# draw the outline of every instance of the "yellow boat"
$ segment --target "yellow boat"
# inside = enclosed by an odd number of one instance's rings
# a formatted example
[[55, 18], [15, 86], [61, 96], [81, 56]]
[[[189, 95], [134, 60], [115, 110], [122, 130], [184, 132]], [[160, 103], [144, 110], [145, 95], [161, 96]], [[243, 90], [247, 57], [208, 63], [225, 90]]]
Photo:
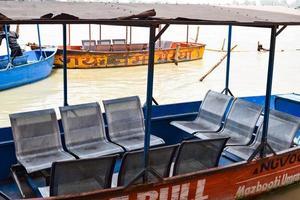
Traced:
[[[79, 46], [67, 46], [68, 55], [68, 59], [67, 68], [74, 68], [85, 69], [94, 68], [119, 67], [135, 66], [140, 65], [144, 65], [148, 64], [148, 49], [147, 44], [99, 44], [101, 45]], [[202, 59], [204, 52], [205, 46], [204, 44], [196, 43], [162, 41], [162, 47], [157, 47], [155, 54], [155, 64], [164, 63], [188, 61]], [[63, 52], [62, 47], [58, 47], [58, 50], [54, 62], [55, 66], [59, 67], [63, 67]]]

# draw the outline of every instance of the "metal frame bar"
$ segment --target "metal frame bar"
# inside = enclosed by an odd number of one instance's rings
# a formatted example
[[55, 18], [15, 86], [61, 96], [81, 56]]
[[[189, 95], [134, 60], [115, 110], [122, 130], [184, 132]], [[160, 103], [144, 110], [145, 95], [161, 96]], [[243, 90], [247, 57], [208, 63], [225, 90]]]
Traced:
[[91, 49], [91, 24], [89, 24], [89, 52]]
[[68, 24], [68, 44], [70, 47], [71, 43], [71, 24]]
[[41, 42], [40, 31], [39, 24], [37, 24], [38, 39], [39, 45], [40, 56], [40, 60], [43, 58], [45, 57], [42, 55], [42, 49]]
[[102, 27], [100, 23], [99, 28], [99, 39], [101, 42], [102, 38]]
[[67, 29], [66, 24], [63, 24], [63, 82], [64, 85], [63, 89], [64, 88], [63, 92], [64, 96], [64, 104], [62, 105], [67, 106], [68, 104], [68, 96], [67, 83], [68, 85], [67, 78]]
[[155, 39], [154, 37], [155, 43], [167, 29], [170, 25], [171, 24], [166, 24], [155, 37]]
[[187, 25], [186, 30], [186, 43], [190, 42], [189, 41], [189, 25]]
[[4, 26], [5, 31], [6, 43], [7, 52], [8, 58], [8, 67], [10, 67], [12, 65], [11, 60], [11, 58], [9, 50], [9, 38], [8, 33], [9, 35], [6, 23]]
[[232, 97], [233, 95], [229, 88], [229, 83], [230, 69], [231, 53], [232, 34], [232, 25], [229, 25], [228, 30], [228, 36], [227, 53], [227, 57], [226, 70], [226, 74], [225, 87], [223, 91], [222, 90], [222, 94], [224, 91], [227, 96], [228, 94], [229, 93]]
[[260, 157], [263, 157], [265, 152], [265, 146], [267, 143], [267, 138], [269, 119], [270, 105], [271, 97], [272, 85], [273, 77], [274, 61], [276, 42], [276, 31], [277, 27], [275, 26], [271, 28], [270, 48], [269, 54], [268, 69], [267, 79], [266, 92], [265, 98], [264, 117], [263, 126], [262, 139], [261, 143], [263, 145], [260, 152]]
[[288, 26], [286, 25], [285, 25], [279, 29], [276, 33], [276, 37]]
[[150, 19], [152, 20], [142, 19], [139, 20], [123, 19], [114, 20], [108, 19], [57, 19], [53, 20], [49, 19], [32, 19], [28, 20], [0, 20], [0, 24], [57, 24], [95, 24], [123, 26], [131, 26], [144, 27], [157, 26], [160, 24], [169, 24], [188, 25], [186, 24], [193, 25], [225, 25], [244, 26], [253, 27], [270, 28], [276, 25], [299, 25], [299, 23], [295, 22], [276, 23], [272, 22], [244, 22], [222, 21], [189, 20], [167, 19]]
[[154, 67], [154, 59], [155, 47], [156, 35], [155, 37], [156, 28], [157, 27], [154, 26], [150, 27], [149, 42], [149, 57], [148, 66], [147, 81], [147, 85], [146, 106], [146, 114], [145, 129], [144, 150], [144, 168], [146, 169], [145, 174], [145, 180], [147, 183], [147, 171], [149, 163], [149, 154], [150, 140], [151, 126], [152, 106], [153, 87]]

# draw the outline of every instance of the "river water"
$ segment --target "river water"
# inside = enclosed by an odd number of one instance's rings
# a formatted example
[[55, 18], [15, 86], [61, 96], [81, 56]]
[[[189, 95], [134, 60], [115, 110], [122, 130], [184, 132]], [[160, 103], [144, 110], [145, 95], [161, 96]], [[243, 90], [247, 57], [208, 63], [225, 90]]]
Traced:
[[[199, 79], [222, 58], [225, 53], [206, 50], [202, 60], [180, 63], [177, 67], [174, 63], [155, 65], [154, 88], [153, 97], [161, 104], [201, 100], [209, 88], [220, 92], [224, 87], [226, 62], [224, 62], [201, 83]], [[142, 102], [145, 102], [146, 88], [147, 66], [140, 66], [136, 67], [80, 70], [68, 70], [68, 104], [76, 104], [96, 101], [100, 102], [107, 99], [136, 95], [140, 96]], [[256, 52], [258, 40], [267, 49], [269, 45], [270, 30], [263, 28], [234, 27], [232, 45], [238, 45], [231, 57], [230, 88], [235, 96], [260, 95], [265, 95], [268, 56], [268, 52]], [[0, 92], [0, 127], [10, 126], [8, 114], [17, 112], [30, 111], [39, 109], [54, 108], [58, 111], [58, 107], [63, 105], [63, 77], [61, 69], [54, 69], [51, 75], [42, 81], [16, 88]], [[277, 37], [277, 42], [273, 88], [273, 94], [286, 93], [300, 93], [300, 68], [299, 64], [300, 54], [300, 27], [289, 27]], [[207, 44], [207, 49], [221, 49], [223, 39], [227, 37], [227, 27], [221, 26], [200, 26], [199, 39], [198, 41]], [[42, 44], [61, 45], [62, 41], [61, 26], [53, 25], [41, 25]], [[171, 26], [162, 37], [162, 40], [186, 41], [186, 26]], [[36, 26], [26, 25], [21, 25], [19, 43], [25, 48], [26, 42], [37, 42], [37, 35], [35, 31]], [[71, 44], [80, 44], [82, 39], [88, 39], [88, 25], [72, 25], [71, 30]], [[102, 26], [102, 39], [125, 38], [125, 27]], [[133, 28], [132, 42], [148, 42], [148, 28]], [[92, 39], [99, 39], [99, 26], [92, 25]], [[197, 26], [190, 26], [189, 40], [193, 41], [195, 37]], [[300, 193], [298, 188], [295, 194], [294, 190], [287, 194], [294, 196], [288, 198], [293, 199]], [[264, 197], [261, 199], [283, 199], [277, 194], [270, 197]], [[3, 41], [0, 51], [1, 55], [5, 53], [5, 42]]]

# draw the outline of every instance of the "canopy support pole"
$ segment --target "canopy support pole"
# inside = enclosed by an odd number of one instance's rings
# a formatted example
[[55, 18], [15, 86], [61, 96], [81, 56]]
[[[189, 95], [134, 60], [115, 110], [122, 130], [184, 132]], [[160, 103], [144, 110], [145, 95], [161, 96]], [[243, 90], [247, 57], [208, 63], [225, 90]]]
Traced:
[[260, 152], [260, 157], [263, 157], [265, 152], [265, 146], [267, 143], [267, 138], [269, 119], [270, 105], [272, 86], [273, 77], [274, 59], [275, 54], [276, 38], [276, 26], [275, 26], [271, 28], [270, 51], [269, 53], [268, 70], [267, 80], [266, 91], [265, 100], [264, 115], [263, 128], [262, 139], [261, 143], [263, 144], [262, 148]]
[[130, 37], [129, 35], [130, 39], [129, 37], [129, 43], [131, 46], [132, 42], [132, 27], [131, 25], [129, 30], [130, 32]]
[[40, 61], [43, 57], [42, 52], [41, 42], [40, 31], [39, 24], [37, 24], [38, 39], [39, 45], [40, 57]]
[[148, 177], [149, 155], [150, 140], [151, 128], [152, 105], [153, 89], [154, 64], [155, 44], [156, 39], [155, 35], [156, 27], [151, 25], [150, 29], [149, 44], [149, 56], [148, 65], [147, 82], [147, 86], [146, 107], [146, 115], [145, 130], [144, 151], [144, 167], [146, 171], [145, 172], [144, 180], [147, 182], [148, 181]]
[[66, 24], [63, 24], [63, 76], [64, 92], [64, 106], [68, 106], [68, 93], [67, 88], [68, 90], [67, 85], [67, 61], [68, 63], [67, 58], [67, 31]]
[[186, 42], [188, 45], [189, 39], [189, 25], [187, 25], [186, 29], [187, 27], [186, 32]]
[[71, 24], [68, 24], [68, 44], [70, 47], [71, 43]]
[[148, 182], [148, 173], [150, 173], [158, 179], [162, 180], [162, 178], [153, 168], [149, 167], [149, 154], [150, 142], [151, 126], [152, 108], [153, 90], [154, 68], [155, 43], [166, 29], [170, 25], [166, 25], [163, 30], [161, 30], [155, 37], [156, 27], [157, 26], [152, 25], [151, 27], [150, 25], [149, 44], [149, 51], [147, 79], [147, 92], [146, 97], [145, 118], [145, 128], [144, 149], [144, 169], [125, 186], [126, 187], [130, 186], [133, 183], [140, 178], [143, 177], [143, 181], [144, 183]]
[[226, 72], [226, 76], [225, 87], [222, 92], [223, 93], [225, 92], [226, 95], [228, 95], [228, 92], [232, 97], [233, 95], [229, 88], [229, 83], [230, 69], [231, 53], [231, 49], [232, 33], [232, 25], [229, 25], [228, 30], [228, 38], [227, 51], [227, 55]]
[[266, 148], [268, 148], [272, 153], [276, 155], [276, 153], [268, 143], [267, 140], [268, 126], [269, 122], [270, 104], [271, 99], [272, 83], [273, 78], [274, 58], [275, 54], [276, 36], [276, 31], [277, 27], [275, 26], [274, 25], [271, 29], [270, 49], [269, 54], [268, 68], [267, 79], [266, 91], [265, 100], [264, 112], [263, 129], [261, 143], [249, 158], [248, 161], [251, 161], [259, 152], [260, 157], [263, 158], [266, 152]]
[[9, 50], [9, 38], [8, 33], [9, 35], [8, 30], [6, 23], [4, 27], [5, 27], [6, 44], [8, 59], [8, 64], [7, 68], [10, 68], [12, 66], [10, 53]]
[[128, 42], [128, 26], [126, 26], [126, 32], [125, 39], [126, 37], [125, 41], [125, 44], [129, 43]]
[[99, 39], [101, 42], [102, 38], [102, 28], [100, 24], [99, 26]]
[[89, 52], [91, 49], [91, 24], [89, 24]]

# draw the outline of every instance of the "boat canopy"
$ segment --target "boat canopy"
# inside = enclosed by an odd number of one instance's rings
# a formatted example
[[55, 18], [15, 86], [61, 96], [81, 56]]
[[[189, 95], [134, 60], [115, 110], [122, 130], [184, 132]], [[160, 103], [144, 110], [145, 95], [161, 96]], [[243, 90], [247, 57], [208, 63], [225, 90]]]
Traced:
[[277, 25], [300, 25], [300, 11], [290, 8], [284, 8], [276, 9], [266, 6], [262, 6], [257, 9], [257, 7], [243, 7], [221, 6], [198, 4], [165, 4], [127, 3], [89, 2], [66, 2], [44, 1], [40, 3], [23, 1], [0, 1], [0, 24], [8, 23], [33, 24], [39, 23], [50, 24], [60, 24], [64, 23], [71, 24], [86, 24], [90, 23], [101, 24], [139, 26], [150, 26], [154, 24], [195, 24], [218, 25], [234, 25], [266, 27]]

